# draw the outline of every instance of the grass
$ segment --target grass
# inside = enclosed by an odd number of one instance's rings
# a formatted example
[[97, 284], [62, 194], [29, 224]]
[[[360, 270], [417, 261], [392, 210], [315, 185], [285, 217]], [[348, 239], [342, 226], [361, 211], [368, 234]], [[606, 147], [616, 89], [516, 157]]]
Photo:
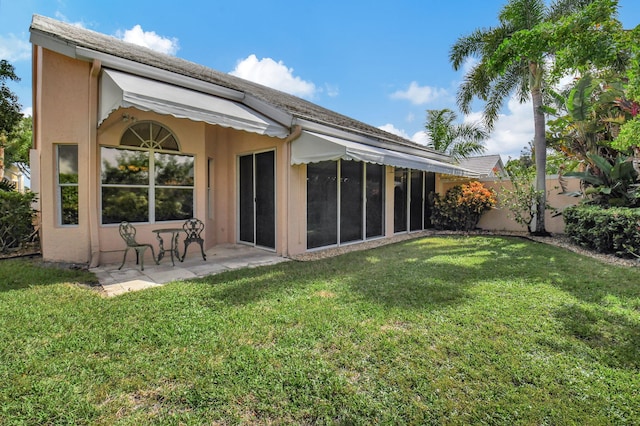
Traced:
[[105, 299], [92, 290], [68, 284], [92, 279], [79, 271], [53, 271], [22, 262], [0, 261], [0, 424], [390, 424], [637, 424], [640, 420], [640, 269], [608, 265], [553, 247], [515, 238], [491, 237], [429, 237], [314, 262], [289, 262], [269, 267], [237, 271]]

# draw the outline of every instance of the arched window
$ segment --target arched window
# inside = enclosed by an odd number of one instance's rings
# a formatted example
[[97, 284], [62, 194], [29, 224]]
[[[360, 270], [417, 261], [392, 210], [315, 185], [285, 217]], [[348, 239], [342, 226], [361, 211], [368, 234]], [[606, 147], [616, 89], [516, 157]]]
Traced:
[[178, 140], [170, 130], [161, 124], [151, 121], [143, 121], [132, 124], [122, 135], [119, 147], [101, 147], [101, 184], [102, 224], [118, 223], [122, 221], [155, 223], [164, 221], [181, 220], [193, 217], [194, 205], [194, 156], [181, 154]]
[[176, 138], [170, 130], [158, 123], [150, 121], [144, 121], [131, 125], [124, 133], [120, 142], [120, 146], [128, 146], [153, 149], [160, 150], [179, 151], [179, 147]]

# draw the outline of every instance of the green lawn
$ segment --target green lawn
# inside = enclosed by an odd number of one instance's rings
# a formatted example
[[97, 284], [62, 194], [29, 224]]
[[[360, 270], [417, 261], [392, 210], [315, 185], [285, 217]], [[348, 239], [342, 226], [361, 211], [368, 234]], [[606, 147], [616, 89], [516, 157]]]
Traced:
[[27, 262], [0, 261], [0, 424], [363, 424], [553, 424], [638, 424], [640, 420], [640, 268], [610, 266], [554, 247], [515, 238], [489, 237], [428, 237], [314, 262], [288, 262], [274, 266], [238, 271], [105, 299], [95, 291], [69, 284], [92, 279], [83, 272], [42, 269]]

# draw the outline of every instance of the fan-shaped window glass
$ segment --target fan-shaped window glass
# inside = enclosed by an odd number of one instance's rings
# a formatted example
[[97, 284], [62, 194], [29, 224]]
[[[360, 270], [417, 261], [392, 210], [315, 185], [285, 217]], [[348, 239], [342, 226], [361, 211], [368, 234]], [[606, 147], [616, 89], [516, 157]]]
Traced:
[[143, 121], [132, 125], [126, 130], [121, 139], [121, 145], [128, 146], [164, 150], [179, 151], [179, 147], [175, 136], [165, 127], [157, 123], [149, 121]]

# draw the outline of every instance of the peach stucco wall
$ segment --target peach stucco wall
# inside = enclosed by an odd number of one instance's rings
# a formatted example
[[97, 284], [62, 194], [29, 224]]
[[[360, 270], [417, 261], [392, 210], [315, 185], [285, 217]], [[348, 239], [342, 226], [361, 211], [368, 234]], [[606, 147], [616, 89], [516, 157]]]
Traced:
[[[484, 230], [499, 231], [527, 232], [527, 228], [515, 222], [509, 210], [500, 205], [500, 194], [503, 188], [512, 188], [510, 180], [502, 180], [495, 178], [479, 179], [483, 185], [496, 191], [498, 200], [498, 205], [487, 212], [481, 217], [477, 227]], [[564, 233], [564, 221], [562, 215], [556, 213], [561, 211], [566, 207], [577, 204], [580, 200], [579, 198], [563, 194], [557, 176], [548, 176], [546, 181], [547, 195], [547, 204], [552, 207], [547, 210], [545, 218], [545, 227], [548, 232], [555, 233]], [[580, 180], [576, 178], [565, 178], [568, 192], [580, 190]], [[455, 185], [463, 182], [463, 180], [445, 182], [442, 188], [442, 194]]]
[[[124, 247], [116, 224], [104, 225], [100, 224], [100, 146], [117, 146], [123, 133], [133, 121], [148, 120], [156, 121], [169, 128], [177, 138], [182, 152], [195, 157], [195, 208], [194, 215], [205, 222], [205, 248], [224, 243], [235, 243], [237, 239], [237, 167], [239, 155], [274, 150], [276, 159], [276, 252], [287, 255], [287, 203], [288, 145], [284, 140], [144, 111], [131, 108], [115, 111], [97, 128], [98, 83], [99, 65], [72, 59], [37, 47], [34, 51], [34, 104], [39, 106], [34, 114], [35, 128], [34, 158], [41, 163], [39, 182], [35, 186], [40, 195], [42, 253], [45, 260], [62, 260], [96, 265], [121, 261]], [[57, 216], [56, 183], [55, 144], [62, 143], [78, 144], [79, 158], [79, 226], [60, 226]], [[158, 224], [136, 224], [138, 241], [158, 244], [152, 231]], [[163, 222], [162, 227], [181, 225], [182, 221], [173, 223]], [[199, 247], [191, 245], [188, 250], [198, 251]]]
[[[63, 260], [75, 262], [88, 262], [90, 255], [90, 230], [88, 224], [88, 211], [85, 207], [79, 211], [80, 226], [64, 227], [58, 225], [60, 219], [56, 215], [56, 165], [55, 144], [78, 144], [79, 158], [89, 158], [89, 145], [88, 140], [91, 136], [91, 123], [95, 121], [89, 115], [89, 97], [91, 64], [73, 60], [43, 49], [36, 52], [37, 62], [34, 67], [40, 75], [33, 80], [39, 85], [34, 91], [39, 97], [36, 102], [46, 113], [41, 112], [34, 117], [38, 121], [35, 126], [35, 144], [40, 164], [40, 180], [33, 188], [38, 192], [41, 215], [41, 249], [44, 257], [48, 260]], [[79, 204], [87, 205], [89, 197], [89, 162], [79, 161]]]

